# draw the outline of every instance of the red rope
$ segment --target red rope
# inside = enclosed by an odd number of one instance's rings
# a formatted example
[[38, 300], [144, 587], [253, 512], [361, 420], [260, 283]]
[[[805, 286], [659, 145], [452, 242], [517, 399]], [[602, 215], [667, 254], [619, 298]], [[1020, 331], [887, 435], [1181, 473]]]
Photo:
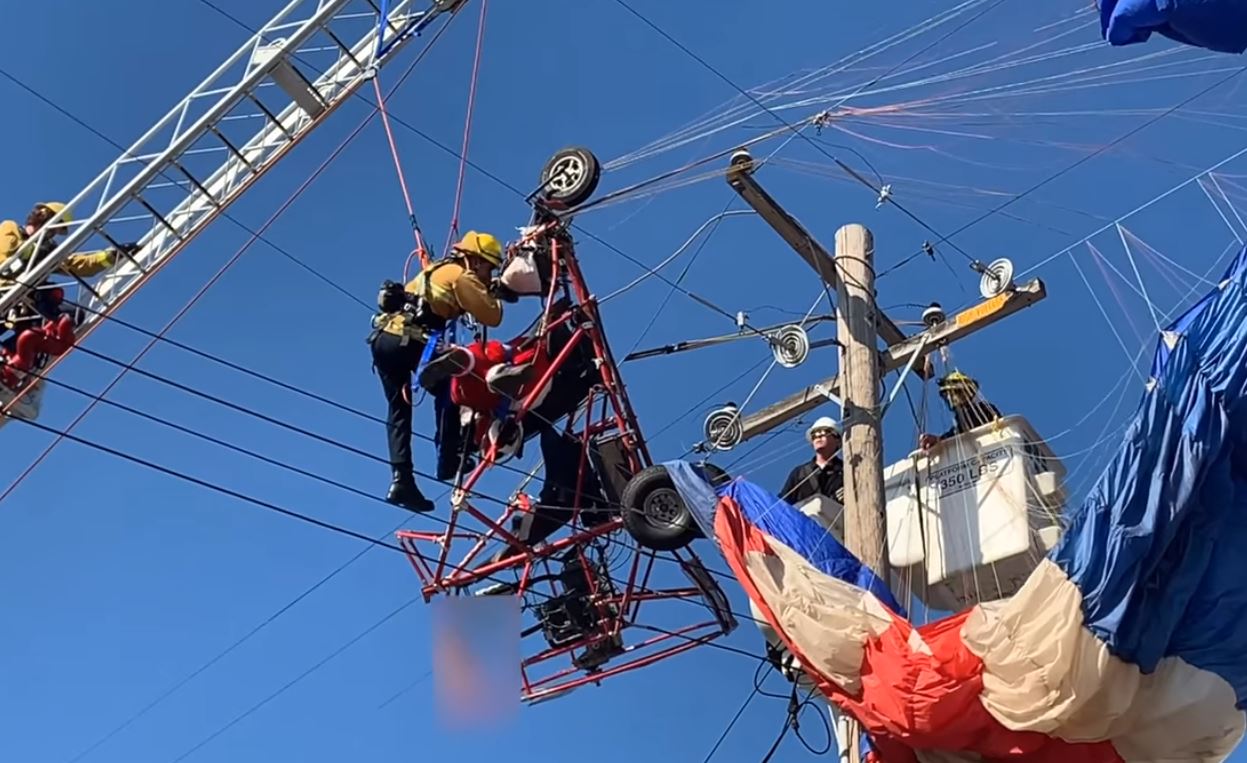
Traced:
[[467, 110], [460, 159], [459, 171], [454, 205], [448, 238], [445, 249], [449, 249], [459, 231], [459, 218], [467, 168], [469, 147], [482, 54], [488, 4], [488, 0], [482, 0], [479, 21], [474, 61], [470, 85]]
[[390, 122], [386, 105], [386, 98], [381, 90], [379, 72], [373, 75], [374, 91], [377, 97], [378, 111], [381, 116], [389, 147], [403, 197], [412, 227], [416, 247], [408, 257], [403, 268], [403, 278], [404, 282], [408, 280], [408, 271], [413, 258], [418, 255], [420, 257], [422, 268], [428, 264], [428, 257], [416, 219], [414, 208], [406, 181], [396, 143]]

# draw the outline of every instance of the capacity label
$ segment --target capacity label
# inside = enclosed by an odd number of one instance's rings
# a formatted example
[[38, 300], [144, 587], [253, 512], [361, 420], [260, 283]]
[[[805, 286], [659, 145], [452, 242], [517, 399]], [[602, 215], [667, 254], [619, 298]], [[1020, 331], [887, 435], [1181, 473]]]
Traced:
[[1012, 447], [1002, 446], [982, 453], [975, 457], [941, 468], [930, 473], [929, 484], [935, 487], [940, 498], [957, 494], [977, 485], [985, 477], [997, 477], [1004, 472], [1012, 456]]

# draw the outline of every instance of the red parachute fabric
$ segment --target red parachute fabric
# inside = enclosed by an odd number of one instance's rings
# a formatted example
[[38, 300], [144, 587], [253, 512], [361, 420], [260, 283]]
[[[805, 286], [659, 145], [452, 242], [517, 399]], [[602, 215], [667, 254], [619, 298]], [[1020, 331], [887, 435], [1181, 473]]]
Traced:
[[[769, 536], [747, 520], [739, 505], [729, 496], [720, 498], [715, 524], [716, 535], [738, 581], [818, 687], [838, 708], [856, 718], [870, 735], [872, 750], [868, 758], [876, 763], [917, 763], [916, 749], [976, 753], [984, 761], [1025, 761], [1029, 763], [1124, 763], [1110, 742], [1072, 743], [1037, 732], [1020, 732], [1007, 729], [986, 710], [979, 697], [982, 690], [982, 661], [965, 646], [960, 631], [971, 610], [916, 628], [903, 618], [889, 612], [893, 624], [879, 637], [866, 637], [860, 673], [861, 692], [853, 697], [816, 669], [817, 661], [810, 659], [788, 635], [752, 578], [759, 567], [747, 565], [749, 557], [774, 557]], [[910, 645], [915, 630], [927, 650], [918, 650]]]

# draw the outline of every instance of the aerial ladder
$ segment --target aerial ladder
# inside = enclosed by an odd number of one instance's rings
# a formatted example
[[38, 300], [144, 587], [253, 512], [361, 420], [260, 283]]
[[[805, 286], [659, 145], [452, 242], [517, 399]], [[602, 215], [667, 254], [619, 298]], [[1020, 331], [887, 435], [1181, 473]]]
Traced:
[[[82, 318], [75, 334], [80, 342], [292, 149], [436, 19], [459, 11], [469, 0], [293, 0], [68, 203], [30, 242], [36, 252], [52, 246], [44, 239], [54, 231], [66, 236], [47, 254], [0, 263], [0, 317], [33, 309], [34, 290], [49, 287], [47, 280], [69, 256], [97, 242], [119, 249], [121, 242], [137, 242], [137, 249], [122, 249], [117, 265], [91, 282], [78, 278]], [[37, 419], [46, 375], [63, 354], [32, 375], [16, 390], [0, 384], [0, 427], [11, 418]]]

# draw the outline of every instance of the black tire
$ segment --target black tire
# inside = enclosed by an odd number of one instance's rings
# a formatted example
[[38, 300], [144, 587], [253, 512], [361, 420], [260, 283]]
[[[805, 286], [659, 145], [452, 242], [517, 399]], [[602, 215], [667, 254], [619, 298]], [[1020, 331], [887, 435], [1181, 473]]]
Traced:
[[569, 147], [556, 152], [547, 162], [541, 173], [541, 183], [545, 198], [573, 208], [582, 204], [592, 197], [598, 186], [602, 172], [600, 162], [592, 152], [582, 147]]
[[643, 470], [632, 477], [625, 486], [621, 498], [623, 523], [631, 536], [643, 547], [660, 551], [670, 551], [684, 547], [702, 534], [665, 468], [660, 464]]

